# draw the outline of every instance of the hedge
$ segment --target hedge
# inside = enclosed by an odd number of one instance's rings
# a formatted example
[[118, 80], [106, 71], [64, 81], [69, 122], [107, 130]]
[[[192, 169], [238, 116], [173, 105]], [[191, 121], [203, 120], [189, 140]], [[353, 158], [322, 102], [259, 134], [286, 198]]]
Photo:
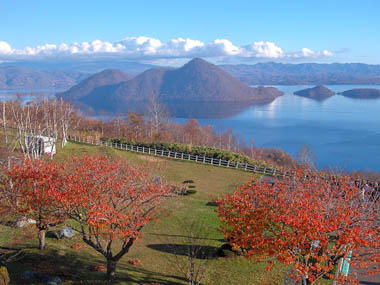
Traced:
[[138, 142], [132, 139], [120, 138], [101, 138], [102, 141], [104, 141], [121, 144], [126, 144], [136, 146], [168, 151], [197, 155], [203, 157], [203, 156], [211, 158], [225, 160], [235, 162], [252, 164], [253, 165], [268, 165], [262, 161], [258, 161], [254, 160], [243, 154], [237, 153], [231, 151], [219, 149], [213, 147], [199, 146], [177, 143], [155, 142]]

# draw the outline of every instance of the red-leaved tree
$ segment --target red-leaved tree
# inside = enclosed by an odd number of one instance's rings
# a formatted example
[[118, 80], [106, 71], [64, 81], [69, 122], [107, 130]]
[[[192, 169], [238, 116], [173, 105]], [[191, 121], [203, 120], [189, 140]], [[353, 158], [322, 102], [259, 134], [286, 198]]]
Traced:
[[77, 222], [76, 230], [81, 234], [84, 242], [104, 256], [107, 261], [107, 277], [112, 280], [115, 276], [117, 262], [124, 256], [139, 237], [141, 229], [151, 220], [156, 217], [157, 206], [166, 198], [171, 196], [174, 190], [153, 176], [151, 169], [132, 166], [120, 159], [114, 159], [97, 156], [85, 156], [79, 157], [73, 157], [66, 167], [69, 173], [61, 201], [69, 217]]
[[64, 180], [62, 174], [62, 167], [58, 164], [46, 159], [34, 160], [25, 159], [21, 164], [13, 164], [11, 167], [3, 168], [0, 182], [1, 186], [0, 194], [4, 203], [14, 211], [12, 212], [35, 220], [38, 231], [39, 247], [42, 250], [45, 246], [45, 234], [50, 225], [62, 222], [65, 218], [59, 201]]
[[[268, 271], [271, 268], [275, 259], [286, 265], [290, 265], [291, 270], [283, 275], [303, 284], [312, 284], [325, 275], [338, 281], [346, 278], [342, 275], [332, 274], [332, 270], [337, 266], [339, 260], [347, 260], [351, 266], [365, 268], [368, 274], [379, 272], [380, 248], [379, 200], [374, 199], [373, 195], [363, 195], [362, 190], [357, 188], [349, 177], [341, 176], [333, 178], [319, 173], [305, 173], [298, 171], [295, 177], [278, 181], [274, 186], [264, 183], [249, 183], [240, 187], [232, 194], [218, 200], [218, 213], [226, 239], [235, 247], [245, 249], [247, 257], [257, 261], [269, 261]], [[347, 258], [352, 251], [352, 261]]]

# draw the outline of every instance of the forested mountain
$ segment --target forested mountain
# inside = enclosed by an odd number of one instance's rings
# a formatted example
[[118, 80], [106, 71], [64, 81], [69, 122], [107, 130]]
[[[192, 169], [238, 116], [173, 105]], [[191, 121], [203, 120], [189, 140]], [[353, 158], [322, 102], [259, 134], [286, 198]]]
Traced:
[[68, 90], [62, 93], [59, 93], [56, 95], [65, 97], [72, 101], [80, 101], [84, 97], [85, 97], [99, 87], [118, 84], [119, 83], [130, 80], [132, 77], [126, 73], [119, 70], [113, 69], [106, 69], [87, 78], [82, 81], [78, 84], [72, 87]]

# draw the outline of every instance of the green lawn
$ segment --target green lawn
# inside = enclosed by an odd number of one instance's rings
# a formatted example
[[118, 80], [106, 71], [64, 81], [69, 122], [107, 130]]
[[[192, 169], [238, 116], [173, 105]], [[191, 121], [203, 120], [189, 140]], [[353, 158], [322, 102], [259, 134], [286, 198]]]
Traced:
[[[163, 177], [172, 183], [180, 183], [185, 180], [191, 179], [195, 182], [197, 194], [173, 198], [165, 203], [164, 208], [170, 212], [170, 217], [164, 216], [160, 223], [152, 223], [144, 228], [142, 238], [137, 241], [128, 254], [124, 256], [118, 264], [117, 279], [113, 284], [186, 284], [186, 282], [170, 261], [173, 260], [173, 254], [162, 249], [162, 244], [173, 243], [179, 243], [184, 233], [183, 225], [190, 219], [203, 220], [207, 224], [208, 238], [201, 243], [210, 247], [220, 247], [223, 243], [223, 235], [217, 231], [219, 224], [215, 211], [216, 207], [205, 205], [211, 200], [210, 195], [218, 197], [224, 193], [230, 193], [239, 184], [244, 183], [253, 178], [249, 173], [232, 169], [222, 168], [187, 162], [164, 159], [102, 147], [70, 142], [64, 149], [58, 147], [55, 159], [63, 159], [74, 154], [78, 155], [83, 153], [119, 156], [134, 164], [147, 163], [159, 166]], [[94, 284], [96, 279], [99, 284], [106, 284], [104, 272], [94, 272], [90, 269], [95, 265], [105, 264], [105, 259], [93, 249], [84, 244], [82, 249], [72, 249], [71, 245], [82, 242], [79, 237], [58, 241], [53, 238], [47, 238], [47, 248], [42, 251], [37, 250], [38, 240], [33, 235], [27, 239], [18, 238], [17, 246], [25, 247], [26, 255], [23, 259], [15, 263], [7, 265], [12, 283], [23, 283], [22, 277], [25, 270], [45, 272], [51, 275], [59, 275], [68, 284], [84, 281]], [[279, 265], [269, 274], [264, 273], [266, 264], [252, 264], [243, 257], [234, 258], [217, 258], [210, 260], [206, 277], [203, 284], [261, 284], [265, 281], [269, 284], [281, 284], [283, 267]], [[0, 226], [0, 242], [4, 243], [5, 239], [10, 233], [10, 227]], [[143, 264], [133, 266], [127, 262], [131, 259], [140, 259]], [[15, 236], [22, 237], [20, 230], [12, 230]]]

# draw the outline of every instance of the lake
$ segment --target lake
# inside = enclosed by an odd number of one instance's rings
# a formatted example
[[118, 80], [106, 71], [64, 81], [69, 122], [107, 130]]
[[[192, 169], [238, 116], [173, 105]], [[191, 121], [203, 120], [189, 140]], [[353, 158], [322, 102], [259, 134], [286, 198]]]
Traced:
[[[260, 106], [243, 106], [239, 103], [235, 106], [219, 104], [189, 105], [178, 104], [171, 105], [178, 110], [176, 121], [181, 122], [188, 120], [181, 113], [193, 118], [197, 118], [200, 124], [210, 124], [217, 130], [231, 128], [248, 142], [253, 139], [256, 147], [263, 147], [280, 148], [294, 157], [301, 146], [305, 144], [309, 146], [317, 157], [318, 168], [331, 167], [338, 167], [348, 170], [357, 169], [372, 170], [380, 172], [380, 99], [366, 100], [351, 99], [338, 95], [332, 97], [322, 102], [293, 95], [293, 92], [314, 86], [274, 86], [286, 93], [269, 104]], [[336, 92], [340, 92], [355, 88], [380, 88], [380, 86], [358, 85], [334, 85], [327, 87]], [[0, 100], [9, 99], [17, 91], [0, 91]], [[53, 90], [38, 90], [46, 95], [54, 94]], [[206, 115], [214, 118], [205, 118]], [[25, 89], [19, 92], [27, 92]]]
[[[286, 93], [268, 105], [249, 107], [235, 115], [221, 119], [197, 119], [202, 124], [211, 124], [216, 130], [230, 128], [239, 133], [248, 141], [252, 138], [256, 147], [263, 147], [280, 148], [294, 157], [301, 146], [305, 144], [309, 146], [317, 157], [317, 163], [319, 168], [338, 166], [347, 170], [358, 169], [372, 170], [380, 172], [380, 99], [368, 100], [351, 99], [338, 95], [332, 97], [322, 102], [293, 95], [293, 92], [314, 86], [274, 86]], [[336, 92], [340, 92], [355, 88], [380, 88], [380, 86], [356, 85], [335, 85], [326, 87]], [[185, 118], [178, 118], [177, 121], [182, 122]]]

